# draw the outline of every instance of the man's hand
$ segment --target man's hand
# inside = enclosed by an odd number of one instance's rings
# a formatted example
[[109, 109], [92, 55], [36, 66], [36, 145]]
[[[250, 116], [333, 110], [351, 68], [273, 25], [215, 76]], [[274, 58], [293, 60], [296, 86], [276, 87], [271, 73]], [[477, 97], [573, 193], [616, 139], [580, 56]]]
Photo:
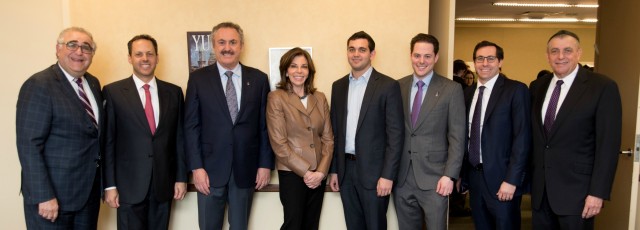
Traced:
[[376, 190], [377, 188], [377, 195], [378, 197], [382, 197], [390, 195], [392, 189], [393, 183], [393, 181], [382, 177], [378, 179]]
[[187, 184], [184, 182], [176, 182], [174, 186], [174, 199], [176, 200], [180, 200], [184, 199], [186, 192]]
[[271, 175], [270, 174], [271, 170], [267, 168], [258, 168], [256, 179], [255, 183], [256, 183], [255, 189], [258, 190], [260, 190], [269, 184], [270, 179]]
[[336, 173], [332, 173], [328, 176], [330, 177], [329, 182], [330, 188], [331, 186], [332, 191], [337, 192], [339, 192], [339, 186], [338, 177]]
[[323, 173], [319, 172], [317, 172], [307, 171], [304, 176], [303, 178], [305, 183], [309, 188], [314, 189], [318, 187], [321, 183], [322, 181], [325, 176]]
[[113, 189], [105, 190], [105, 202], [112, 208], [118, 208], [119, 206], [119, 194], [117, 188]]
[[508, 201], [512, 200], [516, 189], [516, 186], [515, 186], [503, 181], [496, 195], [497, 195], [499, 201]]
[[197, 190], [201, 193], [205, 195], [209, 195], [210, 191], [210, 185], [208, 175], [206, 171], [202, 168], [198, 168], [198, 169], [193, 170], [193, 178], [194, 184]]
[[52, 221], [50, 222], [55, 222], [58, 216], [58, 210], [59, 208], [58, 203], [56, 198], [52, 199], [38, 204], [38, 211], [39, 215], [46, 219]]
[[450, 177], [444, 176], [442, 176], [440, 180], [439, 180], [437, 184], [436, 191], [439, 195], [444, 196], [448, 196], [452, 193], [453, 189], [453, 182]]
[[603, 199], [594, 196], [588, 195], [585, 200], [585, 205], [583, 209], [582, 216], [582, 218], [587, 219], [591, 218], [595, 216], [600, 213], [603, 203]]

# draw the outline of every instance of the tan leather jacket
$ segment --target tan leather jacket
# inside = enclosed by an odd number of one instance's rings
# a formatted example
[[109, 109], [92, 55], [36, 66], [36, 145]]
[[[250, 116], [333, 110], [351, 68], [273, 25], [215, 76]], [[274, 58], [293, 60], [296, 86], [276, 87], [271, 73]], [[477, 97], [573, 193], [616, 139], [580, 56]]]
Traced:
[[267, 104], [267, 123], [270, 142], [276, 157], [277, 162], [276, 165], [278, 170], [292, 171], [302, 177], [308, 171], [316, 171], [324, 173], [326, 176], [330, 166], [334, 147], [333, 135], [329, 113], [329, 107], [325, 95], [317, 91], [313, 94], [308, 95], [307, 100], [307, 108], [305, 108], [300, 99], [296, 94], [279, 89], [269, 93]]

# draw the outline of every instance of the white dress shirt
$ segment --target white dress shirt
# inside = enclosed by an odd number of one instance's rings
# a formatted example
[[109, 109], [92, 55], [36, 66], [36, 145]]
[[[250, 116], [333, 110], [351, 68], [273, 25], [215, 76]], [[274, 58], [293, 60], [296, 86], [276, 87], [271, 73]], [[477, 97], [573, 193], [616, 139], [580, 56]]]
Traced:
[[[492, 78], [483, 85], [479, 82], [478, 82], [470, 107], [468, 121], [468, 129], [469, 131], [468, 136], [470, 137], [471, 128], [471, 124], [474, 116], [476, 103], [478, 99], [479, 87], [484, 86], [485, 88], [483, 92], [482, 103], [482, 110], [480, 116], [480, 134], [482, 133], [483, 125], [487, 107], [491, 94], [493, 88], [498, 78], [499, 74], [498, 74]], [[479, 153], [480, 151], [479, 162], [481, 163], [483, 162], [482, 157], [482, 148], [480, 147]], [[478, 138], [481, 144], [482, 135]]]
[[142, 104], [144, 109], [146, 102], [146, 96], [145, 91], [143, 87], [146, 84], [150, 85], [149, 89], [151, 96], [151, 100], [154, 114], [154, 118], [156, 127], [158, 126], [159, 118], [159, 102], [157, 84], [155, 76], [148, 82], [150, 83], [145, 83], [141, 80], [134, 74], [133, 75], [133, 79], [140, 98]]
[[550, 99], [554, 89], [556, 86], [556, 82], [559, 80], [563, 80], [563, 84], [561, 85], [561, 89], [556, 108], [555, 115], [559, 111], [563, 102], [566, 97], [571, 86], [574, 81], [578, 71], [580, 67], [576, 65], [576, 68], [568, 75], [561, 79], [559, 79], [555, 73], [553, 78], [552, 78], [547, 90], [541, 113], [543, 124], [546, 116], [546, 113]]
[[356, 79], [351, 72], [349, 78], [348, 104], [347, 113], [345, 149], [345, 153], [355, 153], [355, 141], [357, 125], [359, 118], [362, 103], [366, 89], [368, 81], [372, 72], [373, 68], [371, 66], [362, 76]]
[[222, 67], [217, 61], [216, 64], [218, 68], [221, 79], [222, 87], [225, 94], [226, 92], [226, 86], [228, 77], [224, 74], [228, 71], [232, 71], [233, 73], [232, 81], [236, 90], [236, 95], [238, 106], [238, 111], [240, 111], [241, 94], [242, 84], [242, 73], [241, 66], [242, 65], [238, 64], [232, 69], [226, 69]]

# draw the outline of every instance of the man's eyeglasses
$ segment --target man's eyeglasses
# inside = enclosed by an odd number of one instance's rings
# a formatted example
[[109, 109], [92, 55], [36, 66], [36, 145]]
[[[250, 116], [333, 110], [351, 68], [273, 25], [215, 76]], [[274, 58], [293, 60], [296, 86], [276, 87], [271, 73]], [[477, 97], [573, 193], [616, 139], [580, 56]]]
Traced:
[[65, 45], [67, 49], [71, 51], [75, 51], [79, 48], [81, 49], [82, 53], [88, 54], [92, 54], [94, 52], [94, 48], [87, 44], [83, 44], [81, 45], [76, 41], [70, 41], [66, 43], [57, 43], [61, 45]]
[[489, 63], [494, 63], [497, 59], [497, 57], [495, 56], [489, 56], [485, 57], [483, 56], [477, 56], [479, 57], [475, 57], [474, 61], [477, 63], [483, 63], [485, 60]]

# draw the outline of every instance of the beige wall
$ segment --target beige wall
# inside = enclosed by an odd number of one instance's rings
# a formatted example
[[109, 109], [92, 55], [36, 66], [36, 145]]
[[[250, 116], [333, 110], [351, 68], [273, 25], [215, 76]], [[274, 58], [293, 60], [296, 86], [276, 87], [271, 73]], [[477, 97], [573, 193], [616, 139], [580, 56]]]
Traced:
[[19, 195], [20, 183], [20, 166], [17, 155], [15, 133], [15, 111], [18, 94], [21, 84], [32, 74], [49, 66], [55, 62], [55, 44], [59, 31], [63, 28], [62, 23], [61, 1], [47, 1], [25, 0], [23, 1], [0, 1], [0, 27], [3, 34], [0, 38], [0, 43], [3, 47], [3, 52], [0, 52], [0, 67], [3, 71], [3, 82], [0, 88], [0, 110], [4, 111], [0, 116], [0, 144], [4, 150], [0, 155], [0, 183], [3, 187], [0, 191], [0, 224], [2, 229], [25, 229], [22, 200]]
[[[89, 72], [99, 77], [103, 85], [131, 75], [131, 68], [127, 61], [126, 42], [136, 34], [146, 33], [155, 37], [159, 43], [160, 62], [156, 74], [164, 80], [186, 87], [188, 73], [187, 68], [186, 31], [208, 31], [217, 23], [229, 20], [240, 24], [245, 32], [245, 49], [241, 59], [243, 63], [268, 72], [268, 47], [312, 46], [317, 71], [316, 84], [320, 90], [329, 94], [332, 81], [348, 73], [349, 69], [346, 59], [346, 39], [355, 32], [364, 30], [373, 36], [377, 44], [377, 56], [373, 63], [378, 70], [395, 78], [410, 74], [412, 70], [409, 63], [409, 41], [416, 33], [427, 32], [429, 19], [429, 0], [407, 0], [402, 2], [341, 0], [313, 1], [254, 1], [248, 0], [226, 1], [217, 0], [171, 1], [164, 0], [158, 1], [145, 0], [137, 1], [90, 1], [70, 0], [42, 1], [27, 0], [23, 1], [3, 1], [0, 5], [0, 23], [6, 35], [0, 38], [6, 49], [0, 56], [7, 77], [0, 92], [5, 115], [0, 116], [0, 123], [3, 127], [0, 138], [8, 152], [0, 154], [2, 183], [6, 187], [0, 194], [3, 206], [0, 210], [0, 222], [5, 229], [25, 229], [22, 208], [22, 198], [19, 194], [20, 168], [15, 147], [15, 105], [20, 86], [30, 75], [45, 68], [55, 62], [54, 47], [57, 34], [65, 26], [81, 26], [92, 32], [99, 47]], [[255, 200], [251, 229], [277, 229], [281, 222], [282, 212], [277, 193], [258, 193]], [[172, 222], [176, 229], [194, 229], [197, 224], [195, 193], [190, 193], [185, 200], [176, 204]], [[344, 229], [344, 221], [338, 193], [328, 193], [326, 199], [322, 221], [322, 229]], [[100, 223], [101, 229], [115, 229], [115, 211], [102, 207]], [[389, 208], [390, 229], [396, 228], [395, 211]]]
[[550, 36], [561, 29], [569, 30], [577, 34], [580, 38], [583, 51], [581, 62], [588, 62], [593, 63], [594, 58], [595, 30], [595, 25], [578, 26], [534, 24], [516, 25], [494, 24], [496, 25], [478, 24], [456, 24], [455, 37], [454, 59], [461, 59], [467, 62], [471, 62], [474, 47], [479, 41], [486, 40], [496, 43], [504, 49], [505, 57], [502, 68], [503, 72], [509, 77], [523, 82], [527, 85], [536, 78], [537, 73], [543, 69], [551, 70], [546, 57], [546, 44]]

